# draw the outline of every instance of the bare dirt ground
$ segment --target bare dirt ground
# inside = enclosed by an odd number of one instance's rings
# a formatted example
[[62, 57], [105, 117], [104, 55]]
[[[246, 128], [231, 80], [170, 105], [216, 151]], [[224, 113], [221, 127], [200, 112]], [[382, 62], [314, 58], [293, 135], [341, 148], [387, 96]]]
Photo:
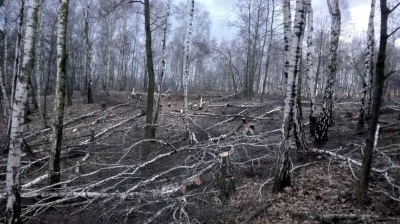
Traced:
[[[371, 204], [363, 207], [358, 205], [355, 196], [360, 167], [348, 160], [341, 160], [324, 153], [298, 153], [293, 150], [293, 185], [278, 195], [271, 194], [283, 109], [282, 97], [268, 96], [264, 103], [237, 98], [226, 98], [223, 92], [199, 92], [191, 94], [190, 126], [198, 142], [191, 145], [185, 137], [184, 115], [180, 112], [184, 101], [181, 94], [173, 94], [163, 97], [162, 108], [157, 129], [157, 143], [152, 143], [152, 153], [146, 161], [140, 161], [140, 151], [147, 143], [143, 140], [145, 120], [144, 111], [147, 99], [131, 98], [128, 92], [112, 92], [110, 97], [95, 95], [95, 104], [86, 104], [82, 95], [74, 94], [72, 107], [66, 107], [63, 145], [62, 174], [62, 185], [59, 190], [46, 187], [47, 158], [51, 144], [50, 139], [51, 129], [44, 129], [36, 111], [29, 116], [31, 121], [25, 134], [27, 141], [34, 153], [34, 158], [23, 157], [21, 170], [23, 218], [26, 223], [248, 223], [396, 223], [400, 214], [399, 197], [400, 191], [388, 183], [383, 174], [373, 173], [371, 185]], [[330, 132], [330, 140], [322, 149], [360, 162], [366, 135], [356, 130], [358, 106], [357, 102], [346, 102], [342, 100], [335, 104], [335, 125]], [[400, 131], [396, 113], [389, 110], [381, 115], [381, 128], [374, 167], [380, 170], [400, 162]], [[236, 192], [228, 201], [221, 200], [218, 184], [220, 164], [219, 154], [225, 151], [229, 153], [235, 172]], [[322, 222], [317, 215], [368, 215], [365, 221], [346, 219], [334, 219]], [[400, 169], [390, 169], [386, 174], [395, 186], [400, 184]], [[0, 143], [4, 146], [7, 125], [3, 117], [0, 123]], [[49, 122], [53, 116], [53, 98], [49, 96], [47, 109]], [[305, 129], [308, 134], [308, 105], [303, 103]], [[1, 190], [0, 203], [0, 215], [4, 217], [5, 196]], [[1, 177], [5, 178], [6, 154], [1, 157]], [[206, 104], [202, 110], [198, 110], [200, 95]], [[246, 132], [251, 125], [255, 125], [253, 134]], [[101, 102], [106, 102], [107, 110], [101, 111]], [[310, 149], [314, 149], [311, 138], [307, 135]], [[4, 181], [0, 187], [4, 190]]]

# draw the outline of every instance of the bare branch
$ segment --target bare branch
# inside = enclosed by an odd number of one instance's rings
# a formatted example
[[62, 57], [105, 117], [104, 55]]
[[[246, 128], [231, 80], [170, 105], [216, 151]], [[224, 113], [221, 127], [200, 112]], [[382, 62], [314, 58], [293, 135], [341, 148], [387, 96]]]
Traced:
[[392, 70], [394, 71], [390, 71], [387, 75], [385, 75], [384, 79], [386, 79], [390, 77], [390, 75], [394, 74], [395, 72], [396, 74], [396, 70]]
[[388, 14], [392, 13], [396, 8], [400, 6], [400, 1], [398, 4], [394, 6], [391, 10], [389, 10]]
[[387, 38], [388, 38], [398, 31], [400, 28], [400, 26], [398, 27], [394, 30], [388, 35], [387, 34]]

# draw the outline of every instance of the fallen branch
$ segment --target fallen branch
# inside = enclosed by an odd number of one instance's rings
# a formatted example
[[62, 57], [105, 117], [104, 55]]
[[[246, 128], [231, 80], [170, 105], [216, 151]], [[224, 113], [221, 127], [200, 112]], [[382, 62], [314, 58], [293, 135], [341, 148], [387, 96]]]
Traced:
[[229, 116], [233, 116], [223, 121], [217, 123], [205, 129], [206, 130], [207, 130], [211, 129], [215, 127], [231, 121], [235, 119], [236, 117], [241, 116], [249, 110], [247, 109], [246, 109], [242, 111], [237, 114], [231, 115]]
[[[97, 115], [97, 114], [102, 112], [104, 110], [100, 109], [78, 117], [74, 118], [63, 123], [63, 125], [64, 127], [76, 121]], [[42, 135], [47, 132], [51, 130], [51, 128], [47, 128], [27, 136], [24, 138], [27, 139], [35, 137], [39, 135]], [[121, 107], [126, 106], [132, 104], [130, 103], [126, 103], [124, 104], [120, 104], [113, 107], [111, 107], [106, 111], [110, 111], [119, 107]]]
[[254, 108], [263, 107], [269, 104], [266, 104], [268, 103], [258, 104], [254, 103], [256, 104], [242, 104], [238, 105], [230, 104], [222, 104], [206, 105], [209, 107], [230, 107], [247, 108]]
[[251, 221], [262, 213], [266, 212], [267, 208], [268, 208], [272, 205], [269, 203], [265, 203], [267, 204], [264, 204], [260, 207], [257, 209], [252, 213], [241, 223], [246, 224], [247, 224], [251, 222]]
[[232, 94], [224, 97], [213, 100], [204, 101], [203, 103], [207, 104], [210, 103], [220, 101], [226, 100], [236, 96], [240, 94], [244, 91], [244, 86], [243, 88], [235, 93]]
[[[122, 121], [118, 123], [111, 127], [105, 129], [100, 132], [94, 136], [94, 139], [97, 139], [106, 133], [130, 121], [139, 117], [144, 116], [144, 112], [142, 110], [142, 112], [133, 117], [130, 118]], [[21, 186], [22, 189], [26, 189], [31, 187], [37, 184], [46, 179], [47, 179], [47, 174], [45, 174], [41, 176], [32, 181]], [[63, 157], [69, 154], [75, 149], [82, 146], [86, 145], [92, 142], [91, 139], [87, 139], [76, 146], [68, 149], [62, 152], [62, 157]], [[49, 159], [49, 155], [38, 160], [31, 162], [35, 163], [39, 161], [43, 161]], [[28, 168], [33, 164], [28, 164], [26, 168]], [[86, 158], [87, 154], [86, 153], [84, 158]]]
[[386, 221], [396, 222], [396, 223], [400, 221], [400, 217], [385, 217], [374, 215], [352, 214], [332, 214], [302, 213], [293, 213], [293, 216], [298, 218], [301, 219], [308, 219], [320, 221], [324, 222], [331, 221], [349, 220], [356, 221], [381, 222]]
[[259, 118], [265, 117], [274, 113], [282, 111], [283, 107], [278, 107], [274, 109], [267, 112], [263, 114], [258, 117]]
[[240, 128], [243, 124], [243, 122], [242, 122], [233, 129], [229, 132], [225, 134], [215, 137], [209, 139], [210, 142], [216, 142], [224, 139], [229, 137], [239, 130]]

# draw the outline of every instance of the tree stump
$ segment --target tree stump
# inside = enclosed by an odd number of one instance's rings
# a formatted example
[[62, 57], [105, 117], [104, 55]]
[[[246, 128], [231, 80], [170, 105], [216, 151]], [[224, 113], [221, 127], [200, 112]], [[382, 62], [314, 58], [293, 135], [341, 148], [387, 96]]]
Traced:
[[230, 197], [236, 192], [235, 183], [234, 170], [230, 161], [229, 154], [228, 152], [223, 152], [218, 155], [221, 159], [219, 174], [218, 181], [219, 181], [220, 195], [223, 202], [224, 202], [230, 199]]
[[102, 102], [101, 105], [101, 110], [104, 111], [106, 110], [106, 102]]

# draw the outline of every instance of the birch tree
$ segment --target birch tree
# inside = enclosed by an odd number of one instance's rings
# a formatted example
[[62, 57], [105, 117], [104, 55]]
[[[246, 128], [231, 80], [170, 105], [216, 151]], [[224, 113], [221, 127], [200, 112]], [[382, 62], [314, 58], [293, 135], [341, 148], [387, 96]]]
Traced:
[[[279, 153], [273, 189], [274, 193], [280, 192], [286, 187], [291, 185], [291, 178], [290, 174], [291, 164], [289, 153], [291, 144], [292, 132], [294, 128], [295, 101], [297, 92], [296, 85], [296, 79], [299, 74], [301, 54], [301, 46], [305, 25], [305, 12], [307, 5], [306, 0], [297, 0], [295, 12], [294, 25], [291, 39], [291, 43], [288, 48], [289, 52], [287, 60], [288, 64], [287, 76], [285, 105], [282, 129], [282, 139], [280, 144]], [[284, 18], [289, 16], [285, 14], [291, 11], [284, 9]], [[288, 7], [286, 3], [283, 7]]]
[[3, 70], [0, 69], [0, 87], [3, 98], [3, 113], [6, 118], [9, 115], [10, 103], [8, 96], [6, 92], [6, 83], [7, 69], [8, 49], [8, 31], [9, 29], [8, 16], [10, 9], [10, 2], [11, 1], [7, 0], [3, 3], [5, 4], [4, 21], [4, 27], [3, 31], [4, 35], [4, 39], [3, 43], [4, 49], [3, 66]]
[[286, 79], [286, 83], [287, 81], [288, 77], [289, 63], [288, 59], [289, 61], [290, 46], [292, 42], [291, 40], [292, 36], [292, 22], [291, 15], [290, 0], [282, 0], [283, 14], [284, 35], [284, 75]]
[[184, 64], [183, 62], [184, 68], [184, 105], [185, 125], [187, 134], [188, 134], [189, 139], [190, 143], [193, 139], [192, 133], [191, 133], [189, 125], [188, 101], [188, 87], [189, 67], [190, 63], [189, 58], [190, 49], [192, 32], [193, 32], [192, 26], [193, 22], [194, 10], [194, 0], [191, 0], [191, 6], [189, 18], [188, 32], [186, 36], [185, 46], [184, 55]]
[[[10, 141], [10, 148], [8, 156], [6, 179], [6, 191], [7, 195], [6, 214], [6, 223], [20, 223], [21, 204], [19, 174], [20, 176], [19, 170], [21, 158], [21, 149], [23, 142], [23, 134], [26, 127], [25, 118], [25, 111], [28, 95], [28, 86], [31, 74], [33, 70], [34, 60], [35, 39], [37, 23], [37, 18], [39, 7], [39, 0], [31, 0], [27, 13], [27, 22], [24, 39], [24, 54], [22, 58], [22, 62], [21, 73], [16, 80], [15, 97], [12, 103], [11, 128]], [[25, 2], [21, 1], [19, 5], [23, 6]], [[20, 19], [24, 15], [19, 15]], [[19, 13], [23, 12], [21, 9]]]
[[8, 152], [11, 142], [11, 132], [12, 118], [12, 114], [13, 104], [15, 96], [15, 90], [17, 82], [17, 78], [19, 74], [20, 62], [20, 51], [21, 51], [20, 47], [22, 36], [22, 30], [24, 18], [24, 14], [25, 0], [20, 0], [19, 3], [18, 25], [17, 31], [17, 35], [15, 47], [15, 53], [13, 65], [13, 69], [11, 85], [11, 95], [9, 100], [10, 112], [8, 122], [7, 134], [8, 140], [7, 138], [8, 144], [6, 148], [4, 152]]
[[315, 94], [316, 96], [315, 87], [316, 80], [315, 75], [316, 71], [315, 70], [313, 58], [313, 54], [315, 50], [313, 39], [314, 28], [313, 23], [313, 15], [312, 0], [308, 0], [307, 9], [307, 50], [306, 54], [307, 68], [306, 72], [307, 74], [307, 78], [308, 90], [310, 97], [310, 112], [309, 116], [310, 126], [310, 136], [314, 136], [315, 132], [315, 128], [317, 123], [317, 119], [315, 113], [316, 109], [315, 102]]
[[90, 1], [92, 0], [86, 0], [85, 8], [84, 13], [85, 13], [84, 17], [85, 19], [84, 24], [85, 40], [86, 66], [86, 75], [87, 95], [87, 99], [89, 104], [93, 103], [92, 86], [93, 85], [92, 78], [92, 45], [90, 42], [89, 34], [90, 6]]
[[369, 17], [368, 27], [367, 34], [367, 47], [365, 56], [364, 69], [364, 74], [362, 86], [363, 87], [361, 97], [361, 106], [359, 116], [358, 125], [358, 129], [364, 129], [365, 120], [369, 120], [370, 115], [371, 97], [371, 89], [373, 73], [373, 69], [375, 50], [375, 30], [374, 26], [375, 4], [375, 0], [371, 0], [371, 9]]
[[170, 10], [171, 0], [168, 0], [167, 5], [167, 10], [165, 22], [165, 25], [163, 29], [162, 49], [161, 70], [159, 74], [158, 81], [158, 91], [156, 103], [156, 110], [154, 114], [154, 121], [153, 119], [154, 124], [157, 124], [159, 113], [159, 111], [161, 104], [162, 84], [165, 72], [166, 60], [167, 37], [168, 19], [170, 15]]
[[36, 80], [37, 88], [37, 97], [38, 109], [42, 122], [44, 128], [47, 128], [47, 121], [45, 116], [44, 118], [44, 114], [43, 111], [47, 109], [46, 108], [42, 108], [41, 97], [43, 90], [41, 83], [42, 83], [41, 76], [42, 78], [42, 51], [43, 53], [42, 46], [42, 40], [43, 36], [42, 32], [43, 28], [43, 6], [44, 0], [39, 0], [39, 4], [40, 6], [38, 14], [38, 20], [36, 34], [37, 37], [35, 53], [36, 57], [35, 58], [35, 67], [34, 65], [35, 72], [34, 72]]
[[337, 54], [339, 43], [339, 39], [341, 28], [341, 12], [339, 6], [339, 0], [327, 0], [330, 16], [331, 14], [331, 34], [329, 52], [330, 50], [330, 56], [327, 75], [323, 101], [322, 108], [321, 112], [319, 116], [315, 134], [315, 142], [317, 145], [321, 145], [325, 143], [328, 139], [328, 128], [333, 125], [333, 114], [332, 110], [333, 106], [333, 94], [336, 76], [337, 68]]
[[54, 119], [52, 139], [52, 146], [50, 156], [49, 167], [48, 184], [52, 185], [56, 184], [60, 182], [60, 160], [61, 150], [63, 123], [65, 100], [65, 87], [67, 76], [67, 63], [66, 40], [66, 36], [68, 16], [68, 0], [59, 0], [58, 22], [57, 41], [57, 76], [56, 91], [54, 113]]

